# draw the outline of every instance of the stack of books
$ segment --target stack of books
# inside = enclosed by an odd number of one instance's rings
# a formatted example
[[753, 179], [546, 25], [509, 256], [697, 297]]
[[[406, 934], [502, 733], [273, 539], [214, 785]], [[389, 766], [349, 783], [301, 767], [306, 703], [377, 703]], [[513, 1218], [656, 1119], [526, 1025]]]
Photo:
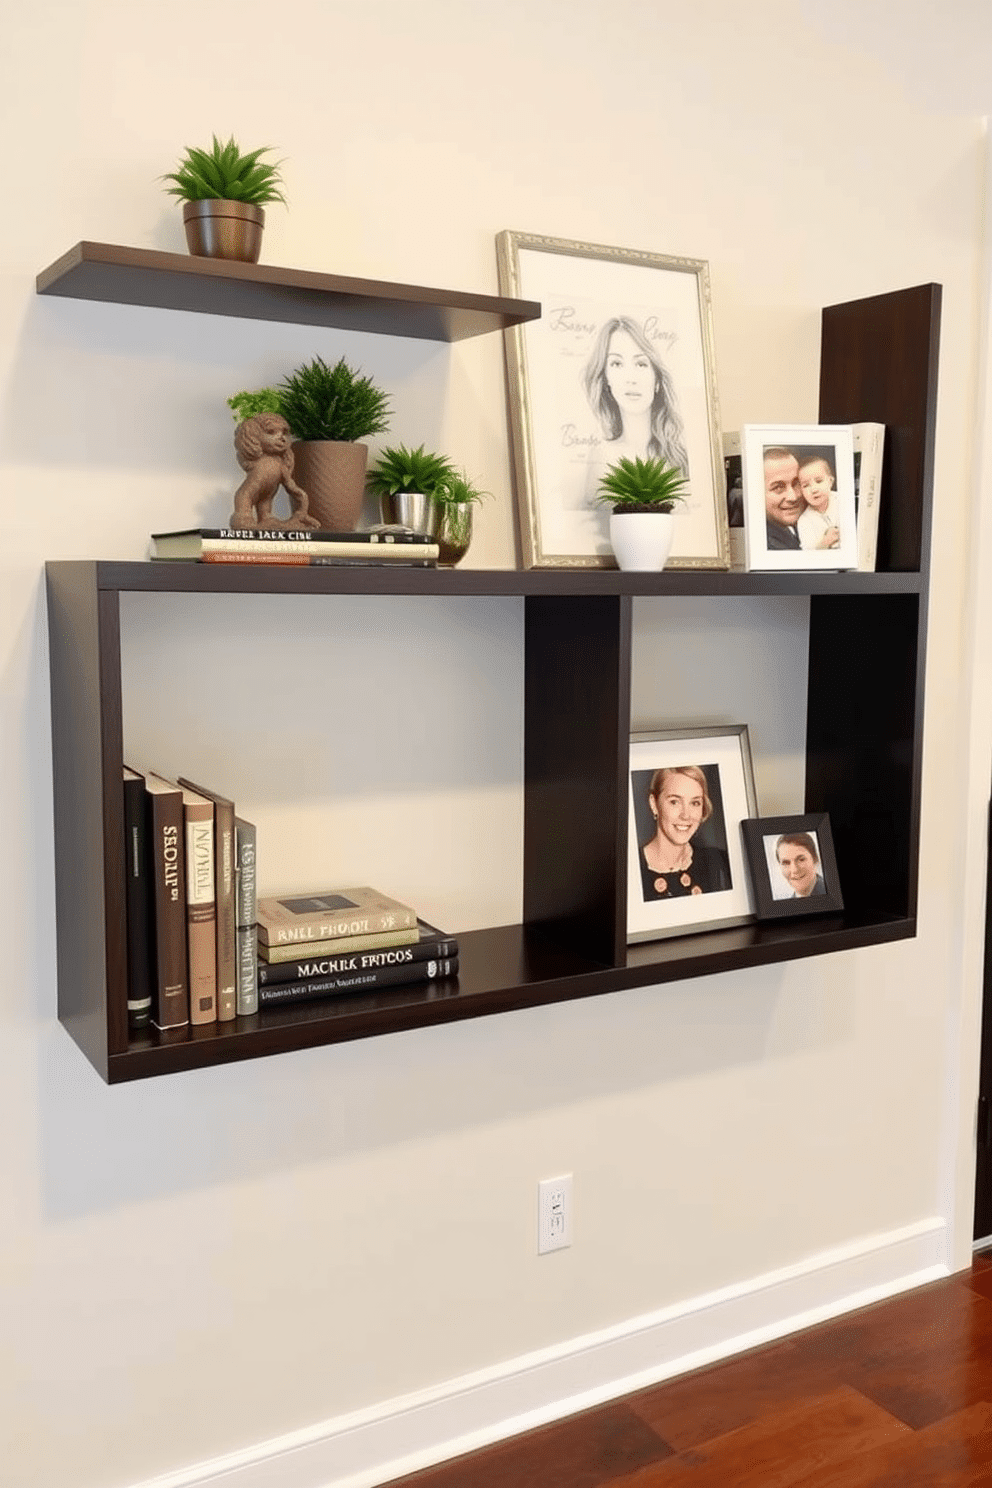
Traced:
[[125, 902], [127, 931], [129, 1032], [139, 1034], [150, 1026], [162, 1031], [231, 1020], [258, 1011], [255, 854], [256, 827], [237, 815], [232, 800], [182, 777], [173, 780], [146, 769], [125, 765], [123, 775], [126, 864]]
[[383, 527], [364, 531], [336, 532], [324, 530], [201, 528], [151, 534], [150, 557], [155, 560], [312, 566], [355, 565], [377, 566], [397, 564], [420, 567], [436, 567], [440, 552], [438, 542], [427, 535], [395, 527]]
[[123, 782], [126, 861], [125, 899], [129, 1034], [140, 1037], [153, 1029], [163, 1034], [255, 1014], [265, 1005], [284, 1004], [406, 983], [441, 983], [458, 975], [458, 941], [419, 918], [410, 907], [369, 887], [336, 889], [316, 894], [258, 898], [256, 870], [257, 827], [239, 815], [231, 799], [181, 776], [171, 779], [147, 769], [124, 765]]
[[368, 886], [329, 890], [315, 894], [260, 898], [257, 903], [259, 1007], [310, 1000], [353, 991], [367, 991], [398, 984], [436, 981], [458, 975], [458, 942], [417, 917], [412, 908]]

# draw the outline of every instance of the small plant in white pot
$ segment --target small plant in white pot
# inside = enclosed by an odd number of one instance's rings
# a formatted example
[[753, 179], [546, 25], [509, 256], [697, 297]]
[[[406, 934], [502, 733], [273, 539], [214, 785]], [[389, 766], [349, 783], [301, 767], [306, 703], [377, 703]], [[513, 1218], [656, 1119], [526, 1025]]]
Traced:
[[596, 500], [612, 508], [609, 523], [610, 542], [619, 567], [624, 570], [657, 571], [663, 569], [670, 553], [674, 534], [674, 507], [686, 499], [684, 492], [687, 479], [682, 469], [656, 457], [644, 459], [624, 457], [608, 469], [601, 480]]
[[285, 203], [278, 166], [261, 160], [271, 147], [263, 147], [244, 155], [232, 136], [225, 144], [214, 135], [210, 151], [188, 146], [175, 171], [163, 176], [168, 192], [183, 201], [184, 226], [189, 254], [255, 263], [259, 260], [265, 216], [264, 205], [276, 201]]

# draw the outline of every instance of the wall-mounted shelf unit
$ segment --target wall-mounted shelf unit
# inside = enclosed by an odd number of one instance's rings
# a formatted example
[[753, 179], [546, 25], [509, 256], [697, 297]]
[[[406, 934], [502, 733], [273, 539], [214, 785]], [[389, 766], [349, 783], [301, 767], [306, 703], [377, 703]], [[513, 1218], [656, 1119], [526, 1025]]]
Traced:
[[405, 285], [265, 265], [249, 264], [81, 241], [36, 277], [37, 292], [43, 295], [334, 328], [450, 343], [500, 330], [541, 316], [538, 302]]
[[[888, 428], [877, 573], [871, 574], [728, 574], [682, 571], [651, 575], [585, 570], [526, 571], [259, 568], [66, 560], [47, 565], [52, 691], [60, 1019], [104, 1079], [116, 1082], [538, 1005], [908, 938], [915, 934], [921, 773], [925, 630], [940, 288], [928, 285], [824, 310], [820, 408], [822, 422], [882, 421]], [[271, 1009], [236, 1022], [128, 1040], [126, 1013], [120, 594], [132, 592], [307, 595], [426, 595], [442, 605], [449, 596], [519, 595], [524, 609], [524, 888], [522, 924], [466, 933], [447, 925], [460, 941], [459, 979], [426, 987], [397, 987], [298, 1007]], [[625, 873], [632, 611], [638, 596], [809, 598], [805, 810], [830, 812], [845, 903], [843, 915], [740, 926], [627, 947]]]

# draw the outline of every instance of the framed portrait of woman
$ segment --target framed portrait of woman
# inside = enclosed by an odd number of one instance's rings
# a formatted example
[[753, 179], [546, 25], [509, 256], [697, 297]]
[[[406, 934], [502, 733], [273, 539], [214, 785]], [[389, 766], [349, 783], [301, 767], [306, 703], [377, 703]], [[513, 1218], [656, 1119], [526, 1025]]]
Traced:
[[713, 340], [709, 272], [707, 261], [505, 231], [496, 236], [500, 293], [541, 301], [542, 317], [505, 332], [512, 454], [523, 558], [526, 567], [615, 567], [608, 532], [608, 508], [596, 500], [602, 476], [622, 458], [660, 458], [684, 472], [686, 501], [676, 508], [675, 535], [667, 568], [729, 569], [729, 542]]
[[745, 724], [633, 733], [630, 739], [627, 886], [627, 942], [645, 941], [739, 924], [754, 917], [752, 889], [743, 850], [741, 823], [756, 815], [756, 799], [748, 731]]

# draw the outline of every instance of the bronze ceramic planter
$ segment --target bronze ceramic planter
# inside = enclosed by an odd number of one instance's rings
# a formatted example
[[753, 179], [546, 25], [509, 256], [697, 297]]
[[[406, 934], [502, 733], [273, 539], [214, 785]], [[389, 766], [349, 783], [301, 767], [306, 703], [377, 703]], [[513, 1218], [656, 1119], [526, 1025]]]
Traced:
[[223, 199], [206, 199], [183, 203], [183, 218], [188, 250], [191, 255], [254, 263], [259, 260], [265, 217], [264, 210], [259, 206]]
[[368, 450], [364, 443], [340, 441], [296, 441], [293, 445], [295, 481], [308, 493], [310, 515], [317, 518], [322, 529], [346, 532], [356, 529], [362, 511]]

